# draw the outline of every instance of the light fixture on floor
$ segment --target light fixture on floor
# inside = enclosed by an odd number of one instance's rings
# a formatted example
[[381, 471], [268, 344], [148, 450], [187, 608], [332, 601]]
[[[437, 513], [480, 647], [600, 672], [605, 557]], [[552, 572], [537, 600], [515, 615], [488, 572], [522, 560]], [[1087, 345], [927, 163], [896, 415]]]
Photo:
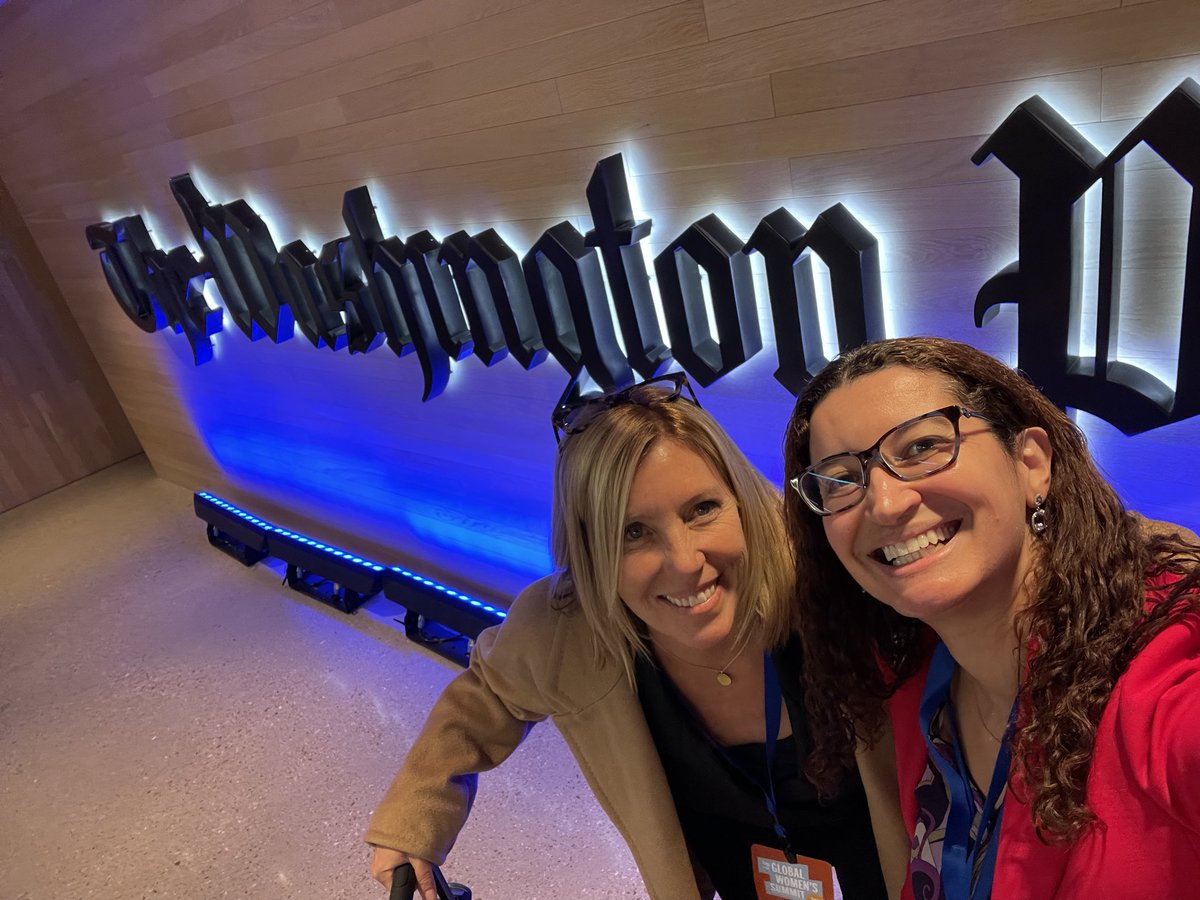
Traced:
[[206, 522], [209, 543], [249, 567], [269, 555], [287, 563], [286, 583], [294, 589], [349, 613], [379, 591], [405, 608], [404, 624], [406, 636], [465, 666], [474, 640], [484, 628], [501, 623], [508, 614], [502, 609], [401, 566], [387, 566], [268, 522], [210, 493], [197, 491], [194, 496], [195, 514]]
[[196, 492], [194, 496], [194, 509], [197, 516], [206, 522], [206, 532], [210, 544], [245, 565], [252, 566], [268, 554], [266, 535], [272, 525], [206, 492]]
[[291, 588], [349, 613], [382, 589], [382, 565], [283, 528], [275, 527], [266, 535], [269, 554], [287, 563], [286, 582]]
[[194, 496], [194, 506], [197, 516], [206, 521], [209, 543], [248, 566], [252, 565], [269, 555], [287, 563], [286, 582], [291, 588], [349, 613], [382, 589], [382, 565], [275, 525], [207, 492], [197, 492]]
[[503, 610], [399, 566], [392, 566], [383, 575], [383, 588], [385, 596], [405, 607], [404, 625], [406, 634], [410, 639], [427, 646], [446, 657], [466, 665], [474, 641], [481, 631], [504, 620], [508, 614]]

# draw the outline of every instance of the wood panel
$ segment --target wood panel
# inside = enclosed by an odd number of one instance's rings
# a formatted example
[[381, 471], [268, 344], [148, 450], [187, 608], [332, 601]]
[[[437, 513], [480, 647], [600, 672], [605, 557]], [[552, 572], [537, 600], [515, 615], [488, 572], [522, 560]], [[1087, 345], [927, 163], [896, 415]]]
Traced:
[[1116, 0], [1048, 0], [946, 3], [935, 0], [888, 0], [882, 3], [852, 8], [836, 14], [761, 29], [669, 53], [662, 53], [625, 65], [612, 65], [560, 78], [560, 92], [566, 109], [582, 108], [786, 70], [815, 63], [854, 58], [886, 50], [929, 43], [946, 38], [982, 33], [1116, 7]]
[[857, 6], [864, 6], [881, 0], [810, 0], [804, 3], [781, 4], [772, 0], [705, 0], [705, 13], [709, 38], [713, 39], [779, 25], [803, 19], [814, 18]]
[[68, 310], [45, 262], [15, 208], [4, 183], [0, 182], [0, 324], [0, 513], [140, 452], [139, 444], [85, 341]]
[[1093, 70], [1022, 82], [1008, 82], [910, 96], [763, 119], [735, 127], [711, 127], [700, 137], [692, 133], [641, 140], [635, 153], [638, 174], [704, 165], [725, 164], [748, 158], [800, 157], [891, 146], [986, 133], [1035, 89], [1052, 92], [1079, 110], [1084, 122], [1100, 117], [1100, 71]]
[[[1165, 0], [1150, 7], [1105, 10], [1086, 15], [1064, 17], [1017, 27], [984, 31], [800, 67], [776, 73], [771, 77], [779, 114], [843, 107], [848, 97], [863, 103], [997, 83], [1046, 79], [1059, 74], [1088, 69], [1093, 70], [1138, 58], [1155, 57], [1154, 72], [1172, 66], [1162, 60], [1193, 48], [1195, 30], [1200, 27], [1200, 6], [1185, 0]], [[1134, 112], [1145, 113], [1145, 106]]]
[[[315, 244], [342, 234], [342, 192], [368, 183], [386, 229], [401, 234], [496, 227], [520, 254], [558, 220], [591, 227], [584, 187], [598, 159], [622, 151], [641, 215], [654, 220], [647, 250], [656, 254], [695, 220], [714, 210], [743, 238], [766, 213], [784, 205], [806, 224], [831, 204], [845, 202], [880, 238], [889, 320], [896, 328], [958, 336], [1009, 358], [1014, 350], [1016, 312], [1008, 308], [984, 329], [974, 329], [970, 307], [979, 285], [1016, 256], [1017, 184], [995, 160], [978, 167], [969, 158], [1015, 104], [1040, 93], [1105, 153], [1176, 83], [1200, 75], [1200, 5], [1191, 0], [617, 0], [204, 0], [158, 6], [61, 2], [0, 4], [0, 112], [5, 118], [0, 175], [157, 472], [193, 487], [211, 486], [395, 548], [399, 556], [483, 590], [510, 592], [543, 562], [551, 447], [545, 418], [566, 377], [553, 361], [526, 373], [509, 358], [488, 369], [474, 358], [457, 362], [446, 395], [422, 405], [417, 363], [381, 351], [359, 358], [315, 350], [299, 337], [279, 346], [248, 342], [226, 323], [212, 364], [195, 368], [182, 338], [136, 330], [115, 305], [82, 234], [87, 223], [142, 212], [163, 247], [192, 240], [168, 190], [169, 177], [189, 170], [214, 204], [246, 196], [267, 219], [279, 244], [298, 237]], [[1143, 153], [1129, 159], [1125, 252], [1130, 290], [1122, 309], [1122, 352], [1162, 368], [1173, 358], [1155, 324], [1177, 315], [1181, 225], [1189, 211], [1177, 178]], [[702, 395], [758, 465], [779, 477], [778, 435], [791, 399], [775, 381], [768, 303], [762, 293], [759, 312], [768, 349]], [[1166, 444], [1200, 440], [1200, 420], [1129, 443], [1158, 455]], [[442, 501], [429, 495], [440, 465], [455, 467], [457, 478]], [[1183, 474], [1180, 490], [1200, 492], [1200, 475]], [[1085, 224], [1094, 233], [1097, 206], [1089, 204]]]

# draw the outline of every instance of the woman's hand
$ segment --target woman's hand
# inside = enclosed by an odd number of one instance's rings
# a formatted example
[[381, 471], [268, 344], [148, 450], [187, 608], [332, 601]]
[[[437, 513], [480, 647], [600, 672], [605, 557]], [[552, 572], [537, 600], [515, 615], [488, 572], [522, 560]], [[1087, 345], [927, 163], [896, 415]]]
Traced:
[[410, 856], [404, 852], [384, 847], [376, 847], [370, 863], [371, 875], [386, 888], [391, 889], [395, 869], [406, 863], [411, 864], [416, 878], [417, 894], [422, 900], [437, 900], [437, 893], [431, 864], [425, 860]]

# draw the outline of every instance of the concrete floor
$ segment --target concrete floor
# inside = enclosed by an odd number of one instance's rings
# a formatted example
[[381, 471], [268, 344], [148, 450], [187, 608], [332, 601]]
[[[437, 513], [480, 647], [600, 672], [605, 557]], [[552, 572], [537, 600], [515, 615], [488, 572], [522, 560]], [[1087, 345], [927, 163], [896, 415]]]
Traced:
[[[386, 892], [367, 875], [369, 848], [360, 840], [367, 820], [437, 695], [459, 669], [406, 640], [393, 618], [400, 608], [380, 596], [350, 617], [281, 586], [280, 566], [245, 568], [208, 546], [189, 491], [156, 478], [140, 457], [0, 515], [0, 898], [83, 898], [386, 898]], [[502, 769], [483, 777], [475, 811], [447, 866], [448, 878], [469, 884], [478, 900], [635, 897], [644, 895], [627, 849], [596, 805], [553, 726], [542, 725]]]

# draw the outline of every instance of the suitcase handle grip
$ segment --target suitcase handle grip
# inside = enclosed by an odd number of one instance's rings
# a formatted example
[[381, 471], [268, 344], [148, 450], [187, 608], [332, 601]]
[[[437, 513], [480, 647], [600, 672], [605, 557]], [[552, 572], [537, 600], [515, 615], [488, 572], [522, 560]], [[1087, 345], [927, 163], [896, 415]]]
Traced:
[[[415, 872], [411, 864], [407, 862], [393, 870], [392, 886], [389, 900], [413, 900], [418, 888]], [[432, 866], [432, 870], [436, 888], [438, 900], [455, 900], [456, 896], [451, 890], [438, 866]]]

